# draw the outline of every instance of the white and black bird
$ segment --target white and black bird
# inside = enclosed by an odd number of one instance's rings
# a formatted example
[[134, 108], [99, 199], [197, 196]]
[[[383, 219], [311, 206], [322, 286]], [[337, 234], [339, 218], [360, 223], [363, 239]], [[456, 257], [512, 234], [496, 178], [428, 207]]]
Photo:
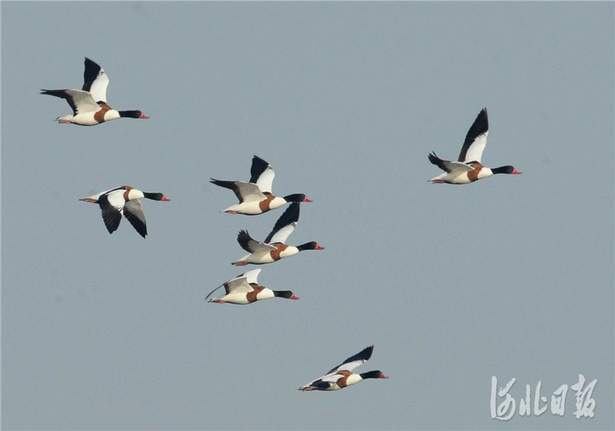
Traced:
[[111, 108], [107, 103], [106, 93], [109, 82], [108, 76], [102, 68], [96, 63], [85, 57], [84, 83], [81, 90], [75, 89], [45, 90], [41, 90], [41, 94], [50, 95], [65, 99], [73, 110], [73, 114], [60, 117], [56, 119], [59, 123], [92, 126], [100, 124], [104, 122], [122, 118], [149, 119], [139, 110], [129, 110], [119, 111]]
[[240, 275], [222, 284], [207, 295], [206, 300], [215, 292], [223, 286], [225, 290], [225, 295], [217, 298], [209, 299], [210, 304], [212, 302], [221, 304], [226, 303], [241, 305], [251, 304], [258, 301], [275, 298], [282, 298], [294, 300], [300, 299], [294, 295], [292, 291], [286, 290], [285, 291], [273, 290], [258, 284], [257, 276], [262, 270], [258, 268]]
[[434, 152], [429, 154], [428, 158], [431, 163], [437, 166], [445, 172], [442, 174], [429, 180], [433, 183], [466, 184], [497, 174], [521, 174], [512, 166], [508, 165], [495, 168], [489, 168], [482, 165], [481, 162], [482, 154], [486, 146], [489, 127], [488, 121], [487, 108], [481, 110], [466, 136], [458, 161], [451, 161], [440, 159]]
[[350, 357], [337, 366], [330, 370], [327, 374], [300, 387], [299, 390], [304, 391], [312, 391], [316, 390], [323, 391], [332, 391], [342, 389], [346, 387], [360, 382], [366, 379], [389, 379], [380, 370], [376, 370], [363, 373], [352, 373], [352, 370], [371, 358], [374, 345], [366, 348], [360, 352]]
[[249, 234], [247, 230], [241, 230], [238, 235], [237, 240], [241, 247], [249, 253], [240, 259], [232, 263], [233, 265], [242, 266], [249, 264], [254, 264], [258, 265], [271, 263], [281, 259], [293, 256], [304, 250], [324, 250], [317, 242], [313, 241], [297, 246], [293, 246], [284, 244], [288, 237], [295, 229], [298, 222], [300, 210], [300, 203], [294, 201], [280, 217], [275, 224], [273, 229], [266, 238], [264, 242], [260, 242], [253, 239]]
[[292, 194], [282, 197], [276, 196], [272, 194], [272, 185], [275, 173], [271, 166], [264, 160], [254, 154], [252, 161], [250, 182], [238, 181], [224, 181], [211, 178], [210, 182], [218, 186], [233, 190], [240, 203], [231, 206], [222, 211], [231, 214], [258, 215], [280, 207], [290, 202], [313, 202], [307, 198], [305, 194]]
[[121, 186], [84, 198], [78, 199], [82, 201], [99, 204], [102, 213], [102, 217], [109, 234], [118, 229], [122, 215], [127, 218], [130, 223], [141, 236], [145, 238], [147, 234], [147, 229], [145, 216], [142, 204], [139, 199], [144, 198], [159, 201], [171, 201], [161, 193], [156, 193], [144, 192], [129, 186]]

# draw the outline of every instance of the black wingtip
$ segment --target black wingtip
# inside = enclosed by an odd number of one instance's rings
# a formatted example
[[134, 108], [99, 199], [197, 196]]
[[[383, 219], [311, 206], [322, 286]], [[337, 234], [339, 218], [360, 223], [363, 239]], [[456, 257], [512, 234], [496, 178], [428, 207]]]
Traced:
[[253, 155], [253, 161], [256, 160], [262, 163], [264, 163], [268, 165], [268, 162], [266, 161], [262, 158], [256, 155]]
[[247, 230], [240, 230], [237, 236], [237, 240], [239, 244], [243, 247], [250, 241], [251, 237], [248, 232]]
[[470, 128], [466, 137], [466, 140], [470, 139], [474, 139], [478, 136], [488, 131], [489, 127], [487, 108], [485, 107], [480, 111], [471, 127]]
[[250, 171], [251, 175], [250, 182], [252, 183], [256, 183], [260, 175], [270, 166], [268, 162], [258, 156], [254, 155], [252, 161], [252, 163]]
[[372, 345], [367, 347], [361, 352], [362, 354], [365, 353], [366, 355], [366, 360], [370, 358], [371, 358], [372, 352], [373, 354], [374, 345]]
[[437, 156], [435, 152], [433, 152], [428, 155], [428, 158], [429, 160], [432, 164], [437, 165], [443, 161]]
[[273, 236], [281, 229], [293, 223], [298, 223], [299, 218], [300, 214], [300, 202], [291, 202], [289, 206], [276, 222], [272, 230], [265, 240], [265, 243], [269, 243]]
[[361, 360], [368, 361], [371, 357], [373, 352], [374, 346], [375, 345], [372, 345], [367, 347], [355, 355], [347, 359], [345, 363], [350, 362], [357, 360]]
[[100, 65], [85, 56], [84, 65], [84, 73], [83, 75], [84, 83], [81, 90], [85, 91], [90, 91], [92, 84], [102, 69]]
[[[221, 180], [210, 178], [210, 183], [220, 187], [229, 189], [234, 190], [238, 189], [237, 188], [237, 184], [236, 186], [235, 181]], [[237, 197], [240, 198], [240, 195]]]
[[88, 64], [95, 67], [100, 67], [99, 64], [87, 57], [84, 57], [84, 65], [86, 65], [87, 67]]

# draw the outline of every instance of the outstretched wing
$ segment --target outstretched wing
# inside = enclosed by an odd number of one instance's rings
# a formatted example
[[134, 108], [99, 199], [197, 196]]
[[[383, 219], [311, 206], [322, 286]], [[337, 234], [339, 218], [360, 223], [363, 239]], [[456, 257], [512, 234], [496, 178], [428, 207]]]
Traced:
[[101, 195], [98, 200], [99, 205], [101, 209], [103, 221], [109, 233], [112, 233], [118, 229], [121, 219], [122, 213], [124, 206], [123, 191], [120, 190], [114, 191]]
[[84, 82], [82, 90], [91, 93], [92, 97], [97, 104], [102, 102], [106, 104], [106, 93], [109, 82], [109, 78], [103, 69], [96, 63], [86, 57], [84, 63], [85, 66], [84, 71]]
[[455, 170], [467, 171], [468, 172], [473, 170], [473, 167], [469, 165], [462, 162], [444, 160], [439, 158], [435, 153], [431, 153], [428, 157], [431, 163], [437, 166], [445, 172], [449, 173]]
[[258, 279], [257, 281], [258, 276], [262, 269], [258, 268], [248, 271], [241, 275], [246, 278], [246, 281], [250, 284], [254, 283], [258, 285]]
[[467, 134], [459, 156], [458, 161], [467, 163], [474, 161], [481, 163], [482, 154], [486, 145], [489, 126], [488, 121], [487, 108], [483, 108], [478, 115]]
[[73, 111], [73, 115], [76, 115], [80, 113], [93, 112], [100, 110], [100, 106], [96, 103], [89, 92], [73, 89], [49, 90], [45, 90], [41, 90], [41, 94], [50, 95], [65, 99]]
[[127, 201], [124, 206], [124, 215], [139, 234], [144, 238], [145, 238], [147, 234], [147, 230], [145, 216], [141, 202], [137, 199], [132, 199], [134, 200]]
[[296, 202], [292, 202], [286, 210], [280, 217], [267, 237], [264, 242], [268, 244], [279, 242], [284, 244], [288, 237], [295, 229], [297, 225], [300, 213], [300, 203]]
[[250, 285], [253, 283], [258, 284], [257, 281], [258, 274], [260, 273], [261, 269], [255, 269], [246, 272], [229, 281], [224, 284], [227, 294], [232, 293], [246, 293], [251, 292], [255, 289]]
[[373, 345], [364, 349], [360, 352], [348, 358], [341, 364], [335, 367], [328, 372], [327, 376], [334, 373], [345, 370], [347, 371], [351, 371], [358, 366], [370, 359], [373, 351], [374, 346]]
[[255, 155], [254, 155], [252, 160], [251, 173], [250, 183], [256, 184], [260, 190], [264, 193], [272, 193], [272, 183], [275, 176], [275, 173], [271, 166], [264, 160]]
[[254, 269], [239, 275], [233, 279], [226, 282], [216, 288], [209, 293], [205, 299], [206, 300], [215, 292], [223, 286], [227, 295], [232, 292], [239, 293], [246, 293], [250, 292], [254, 290], [250, 283], [257, 283], [257, 279], [259, 272], [260, 274], [261, 269]]
[[272, 250], [276, 250], [276, 247], [254, 240], [249, 234], [247, 230], [241, 230], [237, 236], [237, 240], [240, 246], [246, 251], [250, 253], [254, 253], [262, 248], [268, 248]]
[[233, 190], [240, 203], [254, 201], [260, 201], [266, 198], [266, 197], [259, 188], [256, 184], [240, 181], [228, 181], [218, 180], [211, 178], [210, 182], [218, 186]]

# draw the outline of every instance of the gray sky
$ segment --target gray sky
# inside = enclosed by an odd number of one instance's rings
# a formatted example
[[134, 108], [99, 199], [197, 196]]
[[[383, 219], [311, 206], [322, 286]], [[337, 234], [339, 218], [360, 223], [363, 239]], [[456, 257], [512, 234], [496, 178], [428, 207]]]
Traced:
[[[612, 429], [614, 397], [614, 210], [614, 3], [361, 2], [240, 3], [2, 2], [2, 427], [10, 429]], [[256, 217], [233, 216], [218, 212], [236, 202], [232, 192], [208, 184], [209, 177], [247, 180], [253, 153], [270, 162], [276, 171], [274, 194], [304, 193], [315, 202], [302, 205], [299, 226], [288, 240], [293, 245], [315, 240], [326, 248], [262, 267], [258, 282], [273, 289], [294, 291], [301, 301], [272, 300], [243, 307], [204, 303], [207, 292], [243, 271], [229, 264], [245, 253], [234, 240], [240, 228], [263, 240], [283, 210]], [[115, 109], [141, 109], [150, 120], [119, 120], [91, 128], [56, 124], [53, 119], [71, 112], [65, 101], [37, 94], [41, 88], [81, 88], [85, 55], [99, 63], [109, 75], [108, 101]], [[563, 417], [547, 412], [501, 421], [490, 416], [491, 377], [496, 375], [499, 387], [517, 378], [509, 393], [519, 404], [530, 384], [532, 404], [538, 381], [548, 399], [559, 386], [576, 384], [580, 373], [595, 384], [595, 418], [575, 418], [575, 392], [569, 388]], [[490, 167], [513, 164], [523, 176], [499, 175], [468, 186], [432, 185], [426, 181], [441, 172], [426, 159], [430, 150], [447, 159], [456, 158], [468, 128], [484, 105], [489, 109], [490, 133], [482, 163]], [[113, 236], [107, 233], [97, 207], [77, 199], [123, 184], [166, 195], [172, 202], [144, 201], [149, 234], [144, 241], [124, 219]], [[356, 371], [382, 370], [390, 379], [365, 382], [335, 393], [302, 393], [296, 389], [373, 343], [373, 358]]]

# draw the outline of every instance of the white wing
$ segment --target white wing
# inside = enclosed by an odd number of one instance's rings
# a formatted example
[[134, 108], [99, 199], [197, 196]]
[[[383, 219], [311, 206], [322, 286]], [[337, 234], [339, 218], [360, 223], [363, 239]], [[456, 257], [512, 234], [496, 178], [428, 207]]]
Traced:
[[276, 232], [271, 238], [269, 242], [269, 244], [275, 243], [277, 242], [282, 243], [284, 244], [289, 236], [295, 229], [297, 225], [297, 221], [283, 227]]
[[470, 146], [469, 146], [465, 156], [464, 162], [468, 162], [475, 161], [481, 163], [482, 154], [486, 146], [487, 140], [488, 131], [483, 134], [478, 136]]
[[234, 293], [247, 293], [253, 291], [253, 289], [250, 283], [257, 283], [257, 277], [261, 270], [262, 269], [255, 269], [246, 272], [224, 283], [209, 293], [205, 299], [206, 301], [215, 291], [224, 286], [227, 294]]
[[443, 161], [442, 165], [443, 164], [449, 172], [460, 171], [470, 172], [474, 169], [472, 166], [468, 165], [465, 163], [454, 161]]
[[245, 276], [242, 275], [229, 281], [224, 284], [229, 294], [232, 293], [246, 293], [252, 291], [252, 287], [248, 284], [247, 279]]
[[352, 370], [367, 361], [363, 360], [356, 360], [354, 361], [343, 364], [337, 368], [336, 367], [335, 372], [344, 371], [342, 370], [352, 371]]
[[92, 83], [90, 88], [90, 92], [94, 100], [97, 102], [101, 101], [107, 103], [106, 97], [106, 93], [109, 82], [109, 78], [102, 68], [101, 68], [97, 77]]
[[256, 253], [260, 251], [262, 252], [267, 251], [276, 250], [275, 246], [258, 241], [251, 238], [244, 244], [246, 245], [240, 243], [241, 247], [245, 250], [250, 253]]
[[98, 202], [100, 206], [105, 225], [110, 233], [114, 232], [118, 227], [120, 223], [125, 201], [124, 201], [122, 189], [117, 191], [112, 191], [106, 194], [101, 195], [101, 197]]
[[246, 279], [248, 283], [254, 283], [258, 284], [257, 278], [262, 269], [258, 268], [246, 272], [242, 274]]
[[247, 282], [246, 277], [242, 274], [235, 278], [224, 283], [213, 290], [206, 296], [205, 300], [209, 299], [212, 295], [215, 292], [222, 287], [225, 287], [226, 295], [232, 292], [236, 292], [238, 293], [242, 292], [246, 293], [252, 290], [251, 286]]
[[476, 161], [480, 163], [482, 155], [486, 145], [489, 126], [487, 108], [485, 107], [480, 112], [466, 135], [458, 160], [461, 162], [469, 162]]
[[76, 114], [79, 114], [89, 112], [97, 112], [101, 108], [95, 101], [90, 93], [85, 91], [74, 89], [69, 89], [64, 91], [71, 97], [74, 107]]
[[257, 180], [256, 184], [260, 190], [264, 193], [272, 193], [272, 184], [275, 176], [275, 172], [269, 165], [266, 170], [260, 174]]
[[240, 181], [236, 181], [235, 184], [241, 196], [240, 200], [243, 202], [261, 201], [267, 198], [263, 193], [263, 190], [256, 184]]
[[373, 351], [373, 345], [364, 349], [360, 352], [348, 358], [341, 364], [335, 367], [328, 372], [327, 375], [338, 372], [344, 370], [351, 371], [358, 366], [370, 359]]
[[120, 189], [120, 190], [111, 191], [111, 192], [107, 194], [107, 200], [110, 205], [115, 208], [121, 210], [123, 209], [126, 203], [125, 199], [124, 198], [124, 194], [125, 190], [124, 189]]

